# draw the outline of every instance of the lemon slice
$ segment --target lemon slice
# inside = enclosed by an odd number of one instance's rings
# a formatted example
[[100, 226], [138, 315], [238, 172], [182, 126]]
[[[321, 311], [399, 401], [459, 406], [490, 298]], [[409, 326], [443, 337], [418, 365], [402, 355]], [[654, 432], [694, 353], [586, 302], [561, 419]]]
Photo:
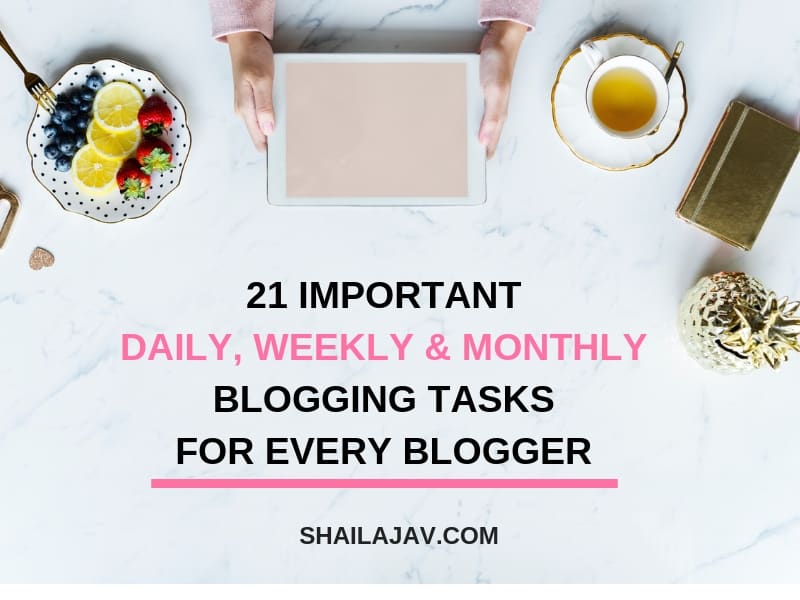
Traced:
[[102, 127], [111, 132], [118, 132], [127, 131], [139, 127], [138, 118], [138, 113], [144, 102], [144, 97], [138, 88], [126, 82], [111, 82], [100, 89], [95, 96], [93, 108], [94, 117]]
[[111, 132], [99, 125], [98, 121], [93, 119], [87, 128], [86, 135], [88, 143], [93, 146], [97, 153], [105, 158], [113, 160], [120, 160], [128, 157], [131, 153], [135, 151], [141, 140], [142, 135], [139, 127], [125, 131], [117, 132]]
[[98, 153], [90, 144], [80, 149], [73, 158], [72, 167], [73, 180], [80, 191], [90, 196], [99, 196], [106, 195], [117, 189], [116, 182], [116, 174], [121, 164], [121, 160], [109, 160]]

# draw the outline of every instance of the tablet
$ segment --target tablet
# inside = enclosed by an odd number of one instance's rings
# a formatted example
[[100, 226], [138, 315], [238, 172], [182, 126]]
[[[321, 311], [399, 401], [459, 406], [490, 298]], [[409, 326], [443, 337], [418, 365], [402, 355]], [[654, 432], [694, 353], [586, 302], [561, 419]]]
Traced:
[[485, 151], [477, 136], [484, 106], [478, 75], [479, 55], [468, 54], [280, 54], [275, 56], [274, 102], [276, 118], [275, 132], [268, 139], [268, 202], [281, 206], [332, 205], [396, 206], [401, 205], [476, 205], [485, 202]]

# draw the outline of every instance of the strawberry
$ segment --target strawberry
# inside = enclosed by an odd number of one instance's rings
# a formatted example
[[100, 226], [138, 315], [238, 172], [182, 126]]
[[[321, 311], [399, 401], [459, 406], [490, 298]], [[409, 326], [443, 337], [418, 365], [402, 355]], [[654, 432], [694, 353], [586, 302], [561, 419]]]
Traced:
[[157, 138], [148, 137], [144, 139], [138, 148], [136, 153], [136, 157], [144, 173], [150, 174], [154, 171], [165, 171], [176, 167], [171, 163], [172, 153], [169, 145], [162, 140]]
[[144, 198], [146, 193], [150, 186], [151, 180], [151, 176], [143, 171], [136, 159], [128, 159], [121, 167], [117, 173], [117, 183], [120, 191], [126, 199]]
[[158, 137], [166, 128], [170, 127], [173, 121], [173, 117], [169, 107], [163, 99], [157, 96], [150, 96], [144, 103], [140, 109], [138, 115], [139, 124], [142, 130], [145, 135]]

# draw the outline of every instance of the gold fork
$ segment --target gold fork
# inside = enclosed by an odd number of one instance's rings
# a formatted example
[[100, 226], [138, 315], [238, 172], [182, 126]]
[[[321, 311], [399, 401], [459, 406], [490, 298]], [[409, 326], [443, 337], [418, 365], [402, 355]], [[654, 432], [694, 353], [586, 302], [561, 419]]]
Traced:
[[0, 45], [14, 61], [24, 74], [24, 83], [26, 88], [29, 93], [43, 109], [52, 114], [55, 110], [56, 104], [56, 96], [52, 91], [44, 82], [41, 77], [28, 71], [24, 66], [10, 46], [0, 30]]

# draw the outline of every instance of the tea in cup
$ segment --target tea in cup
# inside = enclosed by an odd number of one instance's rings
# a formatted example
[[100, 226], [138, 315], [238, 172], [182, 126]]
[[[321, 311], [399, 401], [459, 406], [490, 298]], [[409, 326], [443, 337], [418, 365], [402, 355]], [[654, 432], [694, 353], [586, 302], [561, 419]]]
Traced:
[[639, 56], [624, 55], [607, 58], [593, 42], [585, 41], [580, 48], [593, 70], [586, 87], [586, 105], [592, 119], [606, 132], [617, 137], [632, 139], [644, 136], [655, 132], [666, 114], [669, 102], [668, 83], [663, 73], [653, 63]]

